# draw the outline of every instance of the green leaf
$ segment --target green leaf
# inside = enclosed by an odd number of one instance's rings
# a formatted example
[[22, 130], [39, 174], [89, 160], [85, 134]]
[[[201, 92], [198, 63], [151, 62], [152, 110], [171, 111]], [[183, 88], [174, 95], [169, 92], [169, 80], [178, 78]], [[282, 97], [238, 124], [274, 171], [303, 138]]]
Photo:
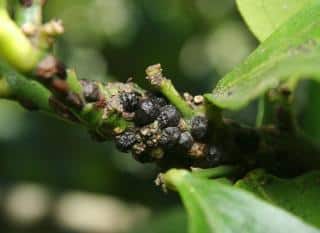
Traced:
[[312, 1], [310, 0], [237, 0], [238, 9], [245, 20], [250, 29], [253, 33], [258, 39], [258, 40], [263, 41], [269, 37], [277, 28], [309, 3]]
[[312, 172], [296, 178], [294, 179], [281, 179], [265, 173], [263, 170], [257, 170], [250, 173], [243, 179], [237, 182], [236, 186], [240, 187], [255, 193], [260, 197], [291, 212], [300, 217], [307, 222], [320, 228], [320, 214], [319, 210], [320, 204], [320, 171]]
[[313, 227], [308, 225], [298, 218], [287, 212], [266, 202], [261, 200], [248, 192], [220, 182], [201, 178], [193, 175], [189, 172], [185, 170], [179, 170], [173, 169], [166, 173], [163, 178], [167, 186], [178, 191], [187, 209], [189, 216], [190, 225], [189, 229], [191, 233], [275, 233], [315, 233], [320, 231]]
[[245, 106], [253, 100], [262, 95], [268, 90], [276, 87], [282, 82], [288, 81], [290, 77], [311, 78], [320, 81], [320, 13], [320, 2], [315, 2], [310, 4], [284, 24], [264, 42], [241, 64], [219, 81], [212, 94], [207, 94], [206, 98], [211, 102], [219, 107], [234, 110], [239, 109]]

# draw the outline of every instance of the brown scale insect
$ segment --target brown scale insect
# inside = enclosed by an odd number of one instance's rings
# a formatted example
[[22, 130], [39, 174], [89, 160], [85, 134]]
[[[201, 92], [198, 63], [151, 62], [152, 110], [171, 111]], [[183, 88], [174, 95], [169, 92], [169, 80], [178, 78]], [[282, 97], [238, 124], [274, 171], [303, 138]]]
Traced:
[[66, 102], [71, 106], [79, 110], [83, 109], [84, 103], [80, 96], [76, 93], [72, 92], [68, 92], [68, 93], [65, 99], [66, 99]]
[[36, 75], [41, 78], [46, 79], [50, 79], [56, 76], [60, 78], [61, 79], [66, 79], [66, 69], [64, 64], [57, 60], [54, 56], [50, 55], [46, 57], [39, 63], [39, 64], [36, 70]]
[[52, 89], [60, 94], [64, 95], [68, 94], [69, 89], [69, 85], [68, 84], [65, 80], [57, 79], [53, 79], [51, 83], [51, 85]]

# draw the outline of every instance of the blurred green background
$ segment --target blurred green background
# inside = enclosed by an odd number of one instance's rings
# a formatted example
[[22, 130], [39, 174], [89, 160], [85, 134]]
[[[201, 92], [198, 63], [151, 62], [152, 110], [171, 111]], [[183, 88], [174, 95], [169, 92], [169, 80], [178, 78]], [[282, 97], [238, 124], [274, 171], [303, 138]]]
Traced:
[[[149, 233], [186, 231], [186, 217], [175, 194], [164, 194], [153, 182], [157, 175], [157, 169], [152, 165], [140, 165], [128, 155], [118, 153], [111, 142], [102, 144], [93, 142], [84, 130], [38, 113], [28, 113], [16, 104], [1, 100], [0, 105], [0, 216], [0, 231], [7, 233], [33, 232], [52, 233], [82, 232], [87, 233], [130, 232]], [[131, 77], [144, 87], [144, 69], [149, 65], [160, 62], [165, 69], [165, 73], [181, 91], [187, 91], [193, 94], [209, 92], [221, 76], [238, 64], [257, 46], [257, 42], [250, 34], [237, 11], [233, 0], [86, 0], [48, 0], [45, 12], [46, 19], [61, 18], [64, 22], [66, 32], [55, 47], [55, 53], [71, 67], [75, 68], [81, 78], [107, 81], [116, 80], [124, 81]], [[254, 104], [241, 112], [227, 115], [247, 124], [254, 124], [256, 108]], [[304, 99], [308, 98], [304, 91], [311, 84], [306, 84], [301, 92]], [[315, 127], [309, 127], [313, 132]], [[312, 118], [306, 122], [312, 122]]]

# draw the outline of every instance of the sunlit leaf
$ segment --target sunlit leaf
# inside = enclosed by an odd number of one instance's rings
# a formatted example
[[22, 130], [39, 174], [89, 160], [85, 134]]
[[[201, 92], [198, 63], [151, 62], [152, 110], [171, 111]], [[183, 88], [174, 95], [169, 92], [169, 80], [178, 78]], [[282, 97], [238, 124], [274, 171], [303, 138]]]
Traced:
[[305, 7], [307, 3], [310, 3], [310, 0], [236, 0], [240, 12], [250, 29], [257, 38], [261, 41], [263, 41], [271, 35], [279, 26], [304, 7]]

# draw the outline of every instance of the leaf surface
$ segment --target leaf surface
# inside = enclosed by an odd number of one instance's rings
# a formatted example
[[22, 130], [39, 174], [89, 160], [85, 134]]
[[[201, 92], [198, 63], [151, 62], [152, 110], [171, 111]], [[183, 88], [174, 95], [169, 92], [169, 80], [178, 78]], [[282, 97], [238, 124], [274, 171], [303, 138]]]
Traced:
[[273, 204], [277, 205], [302, 218], [306, 221], [320, 228], [320, 214], [319, 210], [320, 204], [320, 171], [311, 172], [294, 179], [281, 179], [266, 173], [262, 170], [255, 170], [247, 175], [245, 178], [237, 182], [236, 186], [240, 187], [257, 194], [260, 197]]
[[284, 24], [265, 41], [241, 64], [219, 81], [216, 87], [211, 94], [206, 95], [207, 100], [220, 107], [233, 110], [241, 109], [258, 97], [262, 95], [268, 90], [276, 87], [282, 82], [288, 81], [291, 77], [310, 78], [320, 81], [320, 2], [317, 1], [310, 4]]
[[239, 11], [245, 20], [248, 26], [253, 33], [258, 39], [259, 41], [263, 41], [269, 37], [277, 28], [309, 3], [310, 3], [310, 0], [236, 0]]
[[319, 233], [320, 231], [315, 228], [308, 225], [298, 218], [289, 213], [262, 200], [250, 193], [224, 183], [198, 177], [185, 170], [180, 170], [172, 169], [164, 175], [164, 180], [168, 187], [171, 187], [179, 192], [189, 215], [189, 229], [191, 233], [271, 233], [302, 233]]

